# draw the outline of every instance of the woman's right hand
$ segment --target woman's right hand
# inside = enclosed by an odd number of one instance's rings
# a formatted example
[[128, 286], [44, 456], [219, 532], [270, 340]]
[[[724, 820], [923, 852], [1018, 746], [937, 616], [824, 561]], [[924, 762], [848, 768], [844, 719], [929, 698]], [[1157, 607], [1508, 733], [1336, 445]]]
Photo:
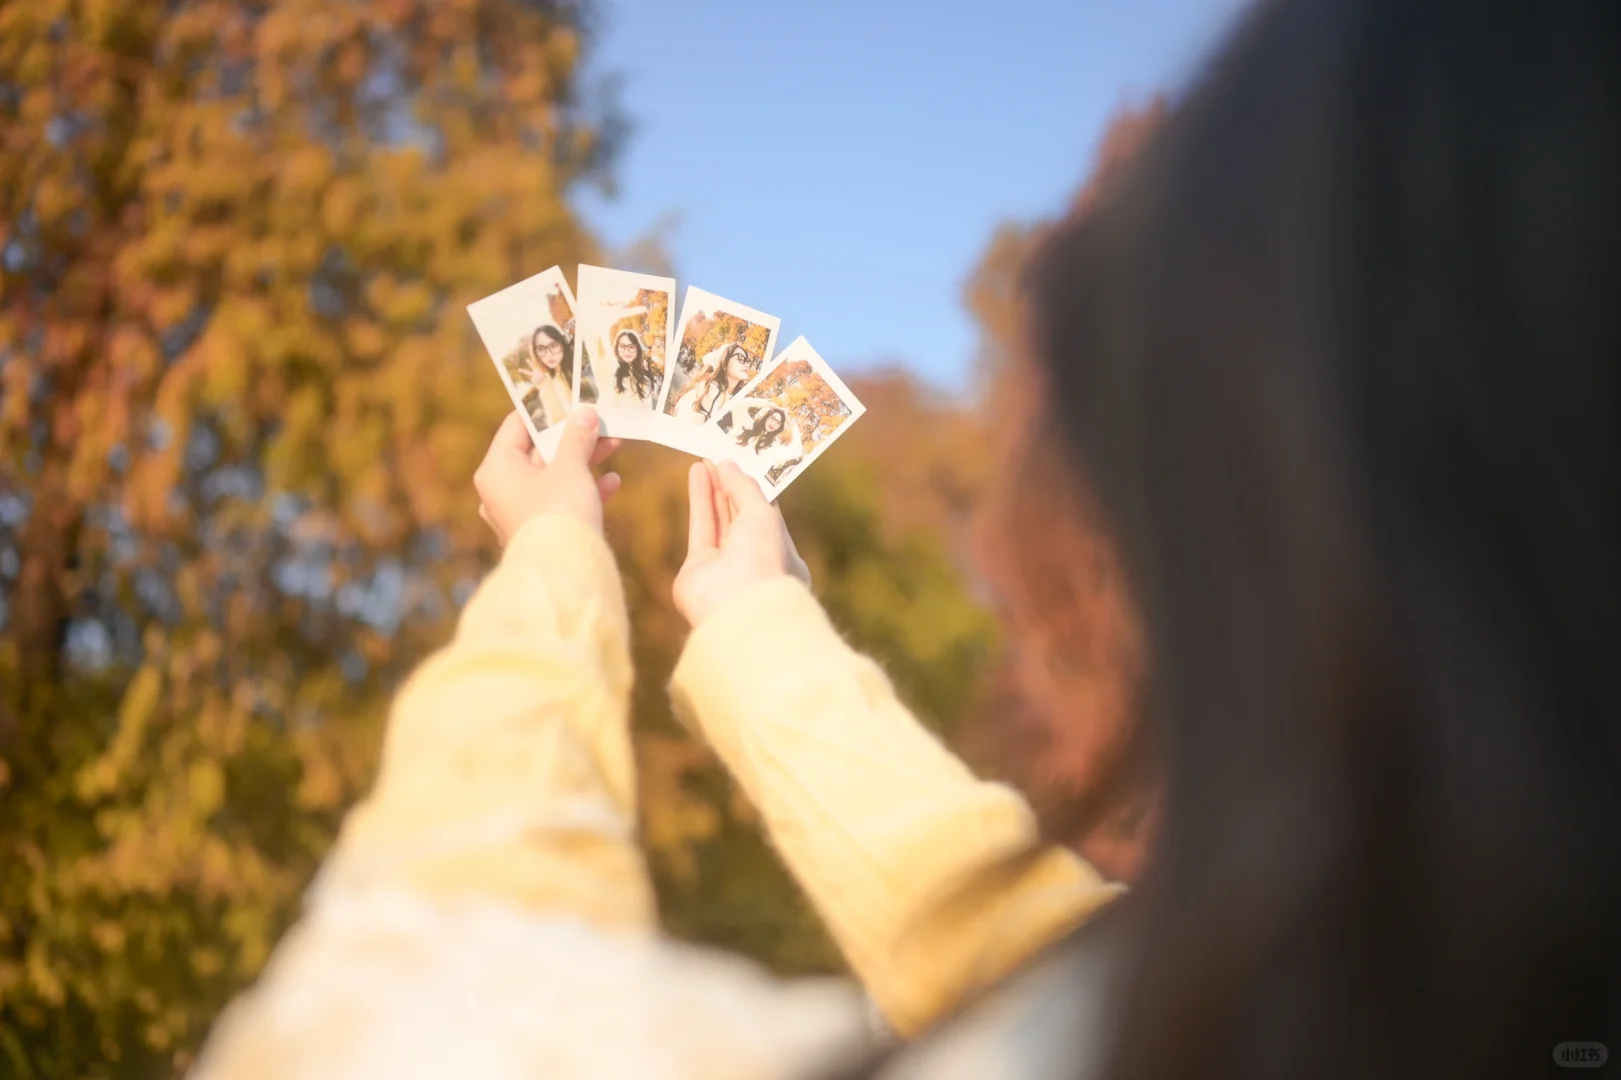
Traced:
[[620, 439], [599, 438], [599, 418], [594, 408], [584, 404], [570, 415], [552, 464], [546, 465], [534, 447], [520, 413], [512, 412], [505, 418], [473, 480], [480, 499], [480, 516], [489, 524], [503, 546], [529, 519], [545, 514], [560, 514], [576, 518], [600, 534], [603, 527], [603, 500], [614, 495], [621, 483], [617, 472], [595, 477], [591, 471], [618, 448]]
[[761, 581], [789, 575], [810, 584], [808, 568], [797, 553], [779, 510], [766, 500], [757, 483], [744, 474], [735, 463], [728, 461], [717, 467], [705, 461], [694, 465], [689, 474], [690, 523], [688, 556], [675, 581], [672, 593], [676, 608], [695, 629], [730, 598]]

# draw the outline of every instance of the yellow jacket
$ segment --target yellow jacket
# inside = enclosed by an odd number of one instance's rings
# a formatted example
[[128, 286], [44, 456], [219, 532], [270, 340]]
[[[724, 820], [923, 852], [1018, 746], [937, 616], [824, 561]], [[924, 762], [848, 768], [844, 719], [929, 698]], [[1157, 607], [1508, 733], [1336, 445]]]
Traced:
[[[376, 788], [350, 815], [293, 928], [260, 978], [221, 1018], [194, 1074], [207, 1080], [308, 1077], [789, 1077], [868, 1047], [873, 1036], [858, 994], [841, 980], [777, 980], [742, 959], [681, 945], [659, 935], [648, 872], [635, 841], [635, 789], [628, 723], [631, 680], [627, 619], [619, 576], [604, 540], [574, 519], [544, 516], [525, 525], [463, 613], [454, 639], [412, 675], [393, 703]], [[760, 810], [772, 840], [821, 913], [877, 1008], [897, 1032], [908, 1035], [1096, 910], [1119, 891], [1069, 851], [1040, 844], [1029, 807], [1007, 787], [979, 781], [903, 708], [878, 666], [847, 648], [803, 585], [783, 577], [738, 595], [692, 635], [672, 681], [676, 714], [711, 743]]]

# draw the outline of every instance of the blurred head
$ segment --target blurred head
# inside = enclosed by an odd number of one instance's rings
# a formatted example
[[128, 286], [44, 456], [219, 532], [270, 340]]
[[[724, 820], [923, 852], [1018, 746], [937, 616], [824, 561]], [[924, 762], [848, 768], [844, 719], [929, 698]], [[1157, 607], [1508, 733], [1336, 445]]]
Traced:
[[764, 419], [764, 428], [767, 432], [774, 433], [780, 432], [785, 424], [785, 415], [781, 410], [773, 409], [768, 412]]
[[1030, 798], [1048, 838], [1072, 846], [1111, 879], [1133, 881], [1148, 852], [1157, 785], [1152, 729], [1145, 714], [1143, 687], [1147, 662], [1136, 610], [1113, 541], [1046, 408], [1042, 373], [1017, 349], [1000, 374], [988, 426], [1000, 478], [981, 510], [976, 533], [977, 561], [994, 595], [1005, 637], [1005, 657], [982, 721], [969, 731], [973, 757], [1016, 783]]
[[[1034, 238], [1009, 235], [987, 252], [971, 290], [971, 302], [989, 330], [998, 365], [988, 402], [987, 432], [998, 481], [976, 520], [976, 561], [994, 596], [1004, 629], [1005, 657], [980, 720], [968, 729], [969, 750], [976, 759], [1017, 784], [1031, 800], [1047, 837], [1075, 848], [1108, 878], [1135, 880], [1149, 851], [1157, 805], [1157, 755], [1142, 688], [1148, 664], [1138, 616], [1113, 540], [1049, 408], [1046, 374], [1005, 305], [1017, 295], [1017, 265]], [[1164, 102], [1118, 113], [1102, 139], [1095, 173], [1077, 196], [1073, 212], [1085, 212], [1164, 116]]]
[[1029, 270], [1030, 329], [1062, 455], [1096, 501], [1142, 616], [1148, 710], [1157, 723], [1166, 789], [1153, 855], [1132, 900], [1135, 941], [1111, 1077], [1530, 1075], [1560, 1042], [1621, 1034], [1621, 864], [1612, 829], [1621, 818], [1621, 698], [1610, 641], [1621, 640], [1616, 420], [1621, 260], [1621, 8], [1607, 0], [1460, 6], [1432, 0], [1285, 0], [1257, 6], [1237, 36], [1094, 208], [1054, 232]]
[[558, 329], [548, 324], [540, 326], [534, 331], [531, 341], [533, 357], [540, 370], [553, 374], [559, 374], [563, 369], [563, 361], [567, 351], [567, 341]]

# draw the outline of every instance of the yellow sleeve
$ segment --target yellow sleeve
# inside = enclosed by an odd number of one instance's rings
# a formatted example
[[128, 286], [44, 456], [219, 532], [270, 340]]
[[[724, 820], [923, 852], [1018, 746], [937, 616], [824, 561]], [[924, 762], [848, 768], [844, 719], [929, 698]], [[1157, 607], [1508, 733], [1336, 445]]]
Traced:
[[650, 928], [657, 923], [649, 880], [635, 837], [635, 783], [628, 725], [631, 671], [622, 585], [610, 551], [601, 536], [571, 517], [545, 516], [530, 521], [512, 538], [499, 565], [467, 604], [452, 642], [420, 666], [397, 695], [390, 715], [378, 780], [370, 796], [348, 816], [336, 852], [322, 871], [322, 886], [401, 886], [438, 897], [494, 900], [529, 909], [572, 913], [602, 925]]
[[1041, 842], [1032, 812], [1021, 796], [1003, 785], [980, 781], [902, 706], [882, 670], [844, 644], [809, 591], [795, 579], [782, 578], [756, 585], [715, 612], [691, 637], [675, 672], [671, 691], [678, 716], [705, 736], [759, 809], [773, 842], [809, 896], [879, 1009], [899, 1034], [909, 1036], [1097, 911], [1121, 892], [1071, 851]]

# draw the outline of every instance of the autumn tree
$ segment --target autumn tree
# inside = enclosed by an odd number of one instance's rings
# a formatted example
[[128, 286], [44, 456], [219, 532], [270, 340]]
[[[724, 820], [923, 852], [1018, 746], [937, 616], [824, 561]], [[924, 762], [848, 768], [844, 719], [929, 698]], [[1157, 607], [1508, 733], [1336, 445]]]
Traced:
[[[456, 611], [496, 553], [478, 518], [468, 479], [508, 401], [462, 309], [466, 303], [554, 264], [599, 263], [645, 269], [651, 249], [618, 256], [597, 250], [570, 209], [571, 193], [609, 166], [619, 121], [581, 86], [582, 11], [565, 0], [0, 0], [0, 809], [0, 1076], [51, 1077], [169, 1076], [187, 1061], [218, 1008], [260, 969], [348, 807], [370, 779], [387, 701], [405, 673], [449, 634]], [[686, 458], [658, 447], [634, 447], [609, 521], [635, 614], [636, 712], [645, 830], [668, 928], [686, 937], [748, 952], [783, 970], [834, 970], [838, 959], [711, 757], [672, 725], [664, 685], [686, 632], [668, 597], [682, 555]], [[927, 513], [897, 521], [894, 478], [951, 471], [904, 455], [879, 465], [858, 425], [782, 502], [837, 623], [881, 659], [926, 720], [948, 729], [975, 698], [993, 634]], [[906, 415], [934, 431], [923, 406]]]
[[689, 350], [692, 357], [700, 361], [726, 345], [735, 344], [741, 345], [749, 355], [762, 362], [770, 358], [764, 354], [770, 334], [767, 326], [756, 324], [731, 313], [722, 311], [712, 314], [698, 312], [687, 324], [681, 345], [684, 350]]
[[0, 779], [0, 1074], [20, 1076], [149, 1075], [183, 1062], [220, 1004], [260, 967], [346, 807], [370, 775], [386, 696], [405, 670], [438, 641], [490, 555], [468, 495], [468, 478], [506, 403], [461, 309], [465, 303], [548, 265], [595, 258], [566, 197], [608, 164], [616, 124], [577, 85], [583, 33], [577, 4], [534, 0], [184, 0], [20, 0], [0, 4]]

